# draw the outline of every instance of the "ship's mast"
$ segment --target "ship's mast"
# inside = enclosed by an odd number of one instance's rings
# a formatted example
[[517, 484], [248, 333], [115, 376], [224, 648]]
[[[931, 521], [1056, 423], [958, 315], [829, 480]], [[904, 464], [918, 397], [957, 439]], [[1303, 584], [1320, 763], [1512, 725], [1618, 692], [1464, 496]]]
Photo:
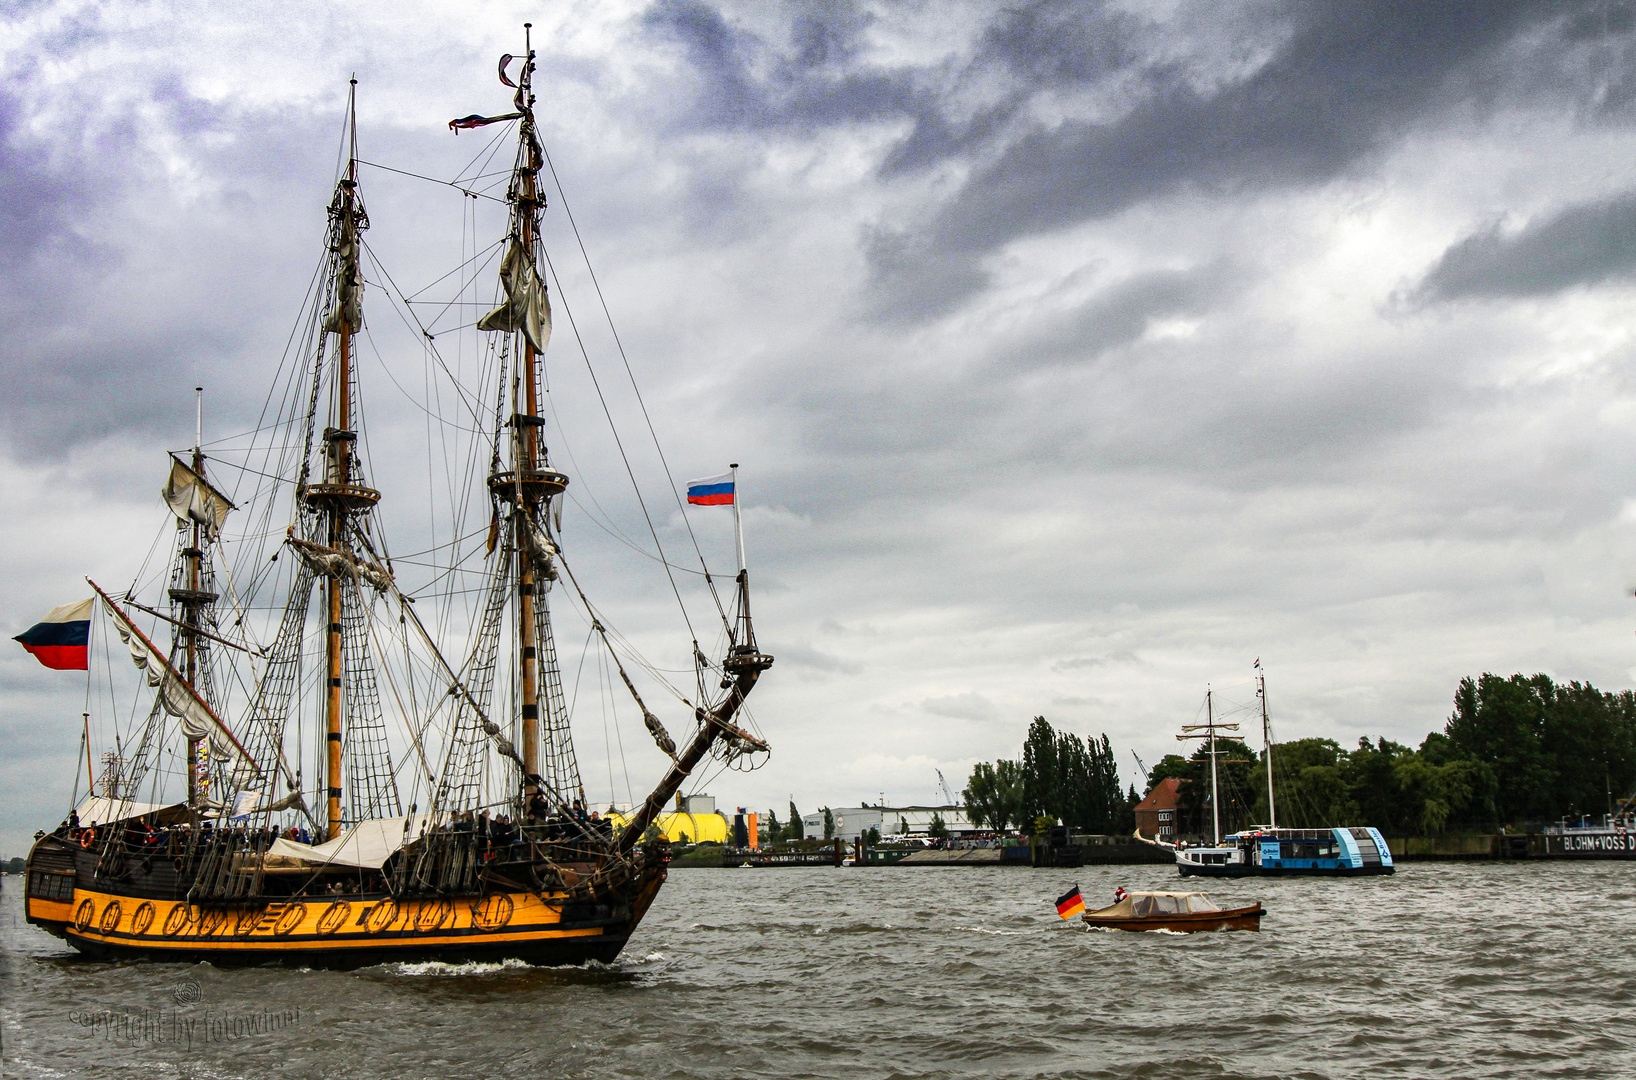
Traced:
[[1265, 676], [1262, 674], [1257, 676], [1257, 690], [1260, 701], [1263, 732], [1269, 815], [1269, 828], [1277, 829], [1275, 802], [1274, 802], [1272, 764], [1272, 745], [1270, 733], [1270, 722], [1267, 710], [1265, 686]]
[[[515, 568], [498, 567], [503, 583], [516, 585], [517, 700], [521, 753], [512, 755], [522, 769], [521, 793], [525, 807], [543, 790], [563, 799], [576, 792], [583, 797], [564, 727], [559, 741], [557, 725], [567, 723], [560, 696], [544, 595], [556, 577], [553, 559], [559, 553], [549, 527], [551, 500], [564, 493], [570, 478], [551, 467], [543, 440], [544, 419], [541, 415], [541, 354], [550, 337], [550, 305], [536, 268], [540, 216], [546, 204], [538, 182], [545, 160], [537, 132], [532, 87], [535, 55], [531, 45], [531, 24], [525, 23], [525, 55], [517, 83], [508, 74], [513, 55], [500, 58], [499, 81], [516, 89], [513, 112], [495, 116], [473, 115], [449, 121], [455, 132], [513, 120], [519, 121], [519, 145], [508, 196], [512, 211], [510, 245], [499, 270], [505, 301], [476, 322], [479, 330], [515, 335], [517, 367], [511, 390], [510, 461], [502, 465], [497, 454], [489, 485], [498, 519], [502, 503], [509, 507], [507, 520], [514, 545]], [[672, 770], [629, 821], [614, 848], [627, 853], [681, 783], [720, 740], [728, 742], [731, 755], [766, 750], [765, 742], [731, 722], [748, 692], [773, 659], [757, 649], [751, 627], [741, 532], [739, 536], [739, 628], [726, 620], [731, 652], [722, 665], [724, 698], [714, 706], [693, 705], [699, 730], [679, 757], [668, 734], [637, 697], [649, 730], [672, 761]], [[544, 721], [552, 721], [548, 748]]]
[[1207, 721], [1209, 737], [1209, 750], [1211, 765], [1211, 796], [1214, 844], [1219, 846], [1221, 840], [1219, 817], [1219, 788], [1215, 733], [1216, 728], [1213, 719], [1212, 692], [1207, 689]]
[[[205, 631], [205, 609], [217, 599], [216, 594], [206, 587], [204, 568], [205, 545], [213, 539], [213, 532], [195, 515], [181, 525], [186, 541], [180, 552], [181, 562], [180, 574], [172, 580], [169, 596], [172, 601], [181, 653], [182, 675], [189, 687], [204, 696], [205, 662], [201, 640], [212, 636]], [[198, 807], [209, 798], [210, 755], [207, 741], [202, 738], [188, 738], [186, 756], [188, 806]], [[196, 433], [189, 465], [198, 483], [207, 485], [202, 448], [202, 387], [196, 387]]]
[[[345, 176], [340, 180], [332, 208], [337, 254], [335, 304], [325, 328], [338, 336], [333, 395], [333, 424], [324, 431], [325, 474], [323, 483], [308, 488], [307, 499], [323, 517], [325, 539], [331, 550], [345, 557], [350, 551], [352, 514], [376, 503], [380, 495], [353, 482], [353, 448], [356, 441], [352, 387], [352, 341], [361, 321], [360, 233], [365, 226], [358, 201], [357, 168], [356, 79], [349, 87], [349, 150]], [[342, 827], [343, 677], [343, 575], [325, 574], [326, 615], [325, 726], [326, 836], [336, 838]]]
[[[528, 542], [516, 544], [518, 648], [525, 802], [540, 790], [536, 779], [540, 771], [540, 721], [533, 560]], [[525, 24], [525, 58], [519, 81], [518, 99], [523, 115], [520, 130], [521, 150], [513, 190], [518, 239], [525, 266], [533, 267], [539, 205], [537, 181], [541, 164], [533, 129], [531, 77], [534, 67], [534, 53], [531, 47], [531, 24]], [[533, 342], [523, 335], [522, 379], [526, 398], [514, 421], [513, 460], [519, 498], [514, 511], [530, 521], [537, 511], [538, 497], [521, 481], [539, 467], [539, 433], [544, 420], [539, 414], [538, 387], [539, 357]]]
[[1177, 736], [1178, 741], [1195, 738], [1203, 738], [1208, 740], [1207, 752], [1210, 758], [1211, 793], [1210, 798], [1212, 809], [1213, 844], [1219, 846], [1221, 838], [1219, 811], [1218, 753], [1216, 749], [1216, 731], [1221, 730], [1237, 731], [1239, 724], [1219, 724], [1213, 720], [1213, 691], [1207, 688], [1206, 703], [1207, 723], [1203, 725], [1183, 725], [1183, 733]]
[[[181, 632], [185, 643], [185, 659], [184, 676], [189, 685], [197, 689], [197, 663], [200, 605], [195, 598], [200, 594], [202, 549], [201, 523], [194, 521], [191, 526], [191, 545], [185, 550], [187, 590], [194, 596], [188, 600], [181, 600], [182, 612]], [[203, 739], [189, 739], [187, 743], [188, 805], [194, 808], [200, 799], [200, 750]], [[196, 387], [196, 436], [191, 459], [191, 466], [200, 479], [204, 478], [202, 446], [202, 387]]]

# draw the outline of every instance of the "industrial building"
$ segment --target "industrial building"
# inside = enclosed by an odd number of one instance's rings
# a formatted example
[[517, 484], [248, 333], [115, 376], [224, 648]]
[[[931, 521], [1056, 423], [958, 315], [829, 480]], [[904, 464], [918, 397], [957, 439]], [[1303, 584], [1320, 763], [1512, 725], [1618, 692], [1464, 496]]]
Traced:
[[[929, 831], [934, 817], [940, 817], [946, 830], [952, 836], [981, 831], [967, 819], [964, 807], [956, 805], [892, 807], [870, 806], [831, 808], [830, 812], [834, 820], [834, 837], [850, 843], [871, 828], [877, 829], [883, 838], [911, 834], [925, 835]], [[824, 811], [820, 810], [802, 816], [803, 837], [807, 839], [824, 839]]]
[[[676, 808], [659, 816], [655, 822], [661, 834], [674, 842], [709, 843], [727, 844], [731, 831], [727, 817], [716, 809], [714, 796], [702, 795], [678, 796]], [[616, 827], [623, 827], [629, 819], [629, 813], [609, 811], [607, 817], [615, 822]]]

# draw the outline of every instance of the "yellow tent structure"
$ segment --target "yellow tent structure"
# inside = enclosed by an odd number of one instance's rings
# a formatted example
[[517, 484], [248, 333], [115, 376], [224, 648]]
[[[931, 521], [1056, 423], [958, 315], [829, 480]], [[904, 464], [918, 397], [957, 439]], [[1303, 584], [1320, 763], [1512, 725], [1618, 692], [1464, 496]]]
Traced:
[[[656, 823], [664, 836], [674, 842], [680, 842], [683, 833], [691, 843], [709, 842], [727, 844], [729, 834], [729, 825], [725, 817], [718, 812], [695, 814], [683, 811], [672, 811], [660, 815]], [[629, 816], [611, 812], [606, 817], [614, 822], [616, 828], [624, 828]]]

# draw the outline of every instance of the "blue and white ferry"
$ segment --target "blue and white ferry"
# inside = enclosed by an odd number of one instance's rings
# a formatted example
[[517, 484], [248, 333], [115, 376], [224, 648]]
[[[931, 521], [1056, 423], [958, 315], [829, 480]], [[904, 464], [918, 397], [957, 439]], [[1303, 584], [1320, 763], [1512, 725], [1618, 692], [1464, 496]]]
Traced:
[[1350, 828], [1300, 829], [1267, 827], [1230, 834], [1215, 846], [1175, 847], [1175, 860], [1181, 876], [1232, 877], [1267, 876], [1361, 876], [1396, 873], [1389, 845], [1374, 827]]
[[1194, 847], [1149, 839], [1137, 831], [1136, 838], [1173, 850], [1180, 875], [1213, 877], [1290, 876], [1357, 876], [1394, 874], [1396, 870], [1390, 848], [1378, 830], [1372, 827], [1281, 828], [1276, 825], [1276, 806], [1272, 782], [1272, 737], [1267, 711], [1265, 679], [1256, 660], [1256, 681], [1266, 753], [1267, 805], [1273, 823], [1224, 836], [1220, 833], [1217, 731], [1238, 731], [1238, 724], [1217, 721], [1211, 692], [1207, 691], [1205, 702], [1206, 724], [1185, 725], [1177, 739], [1207, 739], [1210, 764], [1212, 829], [1214, 844]]

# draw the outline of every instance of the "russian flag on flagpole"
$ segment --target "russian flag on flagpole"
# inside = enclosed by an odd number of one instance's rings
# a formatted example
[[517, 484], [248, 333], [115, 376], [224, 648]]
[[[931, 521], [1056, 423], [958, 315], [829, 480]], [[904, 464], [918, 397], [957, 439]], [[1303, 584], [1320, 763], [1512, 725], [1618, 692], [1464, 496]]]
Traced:
[[729, 472], [715, 476], [691, 480], [687, 484], [687, 503], [698, 505], [733, 505], [735, 501], [735, 482], [733, 473]]
[[14, 638], [46, 667], [57, 670], [88, 670], [89, 621], [94, 599], [88, 599], [76, 603], [59, 606], [48, 613], [44, 619]]

